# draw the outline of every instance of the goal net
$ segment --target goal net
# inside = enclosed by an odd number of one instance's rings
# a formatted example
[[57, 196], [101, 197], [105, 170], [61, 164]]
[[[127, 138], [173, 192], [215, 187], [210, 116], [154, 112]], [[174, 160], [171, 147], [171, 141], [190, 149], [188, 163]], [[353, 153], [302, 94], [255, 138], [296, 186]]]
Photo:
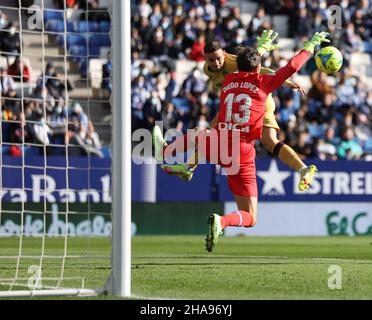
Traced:
[[1, 101], [0, 204], [0, 296], [51, 294], [93, 294], [103, 287], [111, 271], [111, 155], [110, 151], [111, 137], [111, 36], [111, 0], [84, 1], [46, 0], [33, 1], [17, 0], [0, 0], [0, 33]]

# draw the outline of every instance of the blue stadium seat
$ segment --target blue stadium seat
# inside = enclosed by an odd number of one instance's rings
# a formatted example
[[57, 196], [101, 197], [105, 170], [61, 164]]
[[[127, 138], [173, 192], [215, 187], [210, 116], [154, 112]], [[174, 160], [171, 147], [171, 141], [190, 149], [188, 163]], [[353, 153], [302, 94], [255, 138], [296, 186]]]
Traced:
[[86, 37], [82, 35], [74, 34], [67, 34], [66, 41], [67, 39], [67, 48], [69, 49], [70, 47], [75, 45], [86, 46], [87, 42], [86, 41]]
[[87, 50], [86, 46], [76, 45], [74, 45], [70, 47], [68, 51], [69, 51], [69, 53], [70, 59], [71, 59], [76, 62], [80, 60], [81, 57], [86, 57], [87, 55]]
[[186, 113], [188, 113], [190, 110], [190, 103], [188, 99], [184, 98], [173, 98], [172, 101], [175, 106], [176, 109], [181, 109]]
[[315, 124], [309, 124], [308, 127], [309, 133], [312, 138], [320, 138], [324, 136], [325, 130], [324, 126], [323, 125]]
[[89, 45], [103, 47], [110, 47], [111, 45], [111, 40], [109, 35], [92, 35], [89, 39]]
[[64, 20], [64, 11], [60, 10], [44, 10], [44, 21], [55, 20]]
[[372, 154], [372, 137], [371, 137], [367, 139], [363, 146], [363, 151], [366, 153], [368, 153]]
[[64, 22], [60, 20], [52, 19], [50, 20], [48, 20], [45, 24], [45, 29], [46, 31], [55, 32], [59, 32], [63, 33], [65, 29]]
[[[54, 19], [47, 21], [45, 24], [45, 30], [50, 32], [63, 33], [65, 32], [65, 26], [64, 21]], [[72, 22], [68, 22], [67, 25], [67, 32], [74, 32], [75, 30], [74, 23]]]
[[40, 155], [40, 151], [42, 148], [43, 147], [30, 146], [30, 148], [29, 146], [25, 152], [25, 156], [38, 156]]
[[[87, 50], [87, 46], [86, 37], [82, 35], [74, 34], [67, 34], [67, 47], [71, 56], [79, 57], [80, 56], [99, 57], [100, 55], [100, 47], [109, 47], [111, 44], [110, 37], [105, 35], [96, 35], [89, 37], [89, 48], [88, 46], [89, 51]], [[59, 35], [58, 39], [58, 43], [60, 47], [64, 47], [64, 37]], [[75, 60], [77, 59], [72, 58]]]
[[53, 144], [63, 145], [65, 144], [65, 140], [64, 136], [60, 135], [54, 135], [53, 137], [52, 135], [51, 142]]
[[1, 147], [1, 151], [3, 155], [9, 155], [10, 150], [10, 146], [8, 145], [2, 145]]
[[30, 148], [30, 146], [25, 145], [24, 148], [24, 154], [25, 156]]
[[78, 32], [84, 33], [82, 32], [96, 32], [99, 30], [97, 22], [91, 21], [80, 21], [78, 24]]
[[[67, 48], [68, 50], [71, 46], [78, 45], [82, 46], [87, 45], [86, 39], [87, 38], [79, 34], [67, 34], [66, 37], [67, 44]], [[57, 39], [58, 45], [60, 48], [64, 48], [65, 44], [65, 35], [58, 35]]]
[[75, 32], [76, 29], [75, 24], [74, 22], [68, 22], [67, 25], [67, 32]]
[[1, 142], [8, 142], [10, 137], [10, 136], [9, 132], [10, 133], [9, 129], [10, 131], [10, 125], [11, 127], [10, 123], [6, 122], [2, 122], [2, 129], [1, 127], [2, 133], [2, 141], [0, 141]]
[[89, 66], [88, 59], [86, 59], [82, 58], [81, 60], [80, 58], [79, 65], [79, 70], [80, 74], [83, 78], [87, 78], [88, 74], [88, 70]]
[[64, 47], [64, 43], [65, 39], [64, 35], [58, 35], [57, 38], [57, 42], [59, 47]]
[[89, 57], [99, 57], [100, 55], [100, 49], [101, 47], [97, 45], [93, 44], [90, 43], [89, 46]]
[[318, 108], [322, 107], [321, 106], [321, 102], [316, 100], [313, 100], [311, 99], [308, 104], [308, 113], [316, 113]]
[[111, 28], [111, 23], [107, 21], [101, 21], [99, 24], [99, 32], [107, 33], [110, 32]]
[[74, 61], [76, 61], [83, 57], [99, 57], [100, 55], [100, 46], [90, 44], [89, 47], [89, 51], [85, 45], [74, 45], [70, 47], [68, 51], [69, 51], [70, 58]]
[[101, 150], [104, 156], [104, 158], [110, 158], [112, 157], [110, 148], [108, 147], [102, 147], [102, 149]]

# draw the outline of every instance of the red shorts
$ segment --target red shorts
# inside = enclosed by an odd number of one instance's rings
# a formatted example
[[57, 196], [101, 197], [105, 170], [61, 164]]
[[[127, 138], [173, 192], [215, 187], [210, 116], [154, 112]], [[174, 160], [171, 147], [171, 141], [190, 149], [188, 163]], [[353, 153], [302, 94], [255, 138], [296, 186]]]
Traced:
[[197, 136], [199, 154], [205, 157], [208, 162], [221, 165], [224, 169], [228, 177], [228, 181], [229, 187], [232, 193], [237, 196], [256, 197], [258, 196], [256, 177], [255, 154], [254, 141], [245, 142], [239, 139], [232, 139], [209, 130], [201, 130]]

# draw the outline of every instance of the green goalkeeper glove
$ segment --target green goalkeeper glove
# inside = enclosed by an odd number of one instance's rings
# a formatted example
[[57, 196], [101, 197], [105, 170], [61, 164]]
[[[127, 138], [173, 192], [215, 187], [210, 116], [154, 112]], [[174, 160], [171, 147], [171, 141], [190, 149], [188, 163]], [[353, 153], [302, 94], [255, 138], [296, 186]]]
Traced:
[[272, 44], [272, 43], [278, 35], [278, 33], [273, 31], [274, 30], [264, 30], [261, 36], [262, 37], [257, 36], [257, 51], [262, 55], [267, 52], [275, 49], [278, 48], [278, 44]]
[[322, 32], [316, 32], [312, 37], [310, 41], [306, 41], [304, 44], [304, 49], [308, 51], [313, 54], [316, 46], [321, 44], [323, 42], [329, 42], [331, 41], [325, 38], [330, 34], [328, 32], [324, 32], [324, 31]]

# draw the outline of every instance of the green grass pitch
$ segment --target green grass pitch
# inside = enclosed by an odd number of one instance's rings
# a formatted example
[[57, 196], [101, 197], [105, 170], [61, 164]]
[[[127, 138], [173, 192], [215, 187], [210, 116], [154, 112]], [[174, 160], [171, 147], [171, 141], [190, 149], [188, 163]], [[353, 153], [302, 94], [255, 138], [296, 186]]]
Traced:
[[[294, 238], [254, 237], [221, 237], [213, 253], [209, 253], [204, 250], [204, 240], [202, 236], [135, 236], [132, 245], [132, 293], [135, 298], [194, 299], [372, 299], [372, 237], [298, 237]], [[111, 250], [109, 240], [100, 238], [70, 238], [68, 242], [68, 256], [65, 262], [65, 271], [63, 276], [70, 279], [62, 282], [63, 286], [79, 286], [81, 282], [80, 276], [84, 275], [85, 287], [102, 287], [104, 280], [110, 272], [110, 263], [109, 258]], [[63, 253], [63, 239], [46, 239], [43, 277], [52, 279], [43, 282], [52, 286], [61, 275], [62, 260], [53, 258]], [[0, 249], [0, 279], [14, 276], [16, 259], [8, 257], [18, 252], [19, 239], [2, 238]], [[331, 265], [341, 266], [342, 278], [342, 289], [330, 289], [327, 282], [332, 275], [328, 272]], [[30, 256], [40, 254], [41, 239], [24, 239], [23, 254]], [[19, 261], [19, 276], [28, 278], [28, 266], [38, 263], [38, 259], [24, 258]], [[3, 291], [6, 286], [0, 287]]]

